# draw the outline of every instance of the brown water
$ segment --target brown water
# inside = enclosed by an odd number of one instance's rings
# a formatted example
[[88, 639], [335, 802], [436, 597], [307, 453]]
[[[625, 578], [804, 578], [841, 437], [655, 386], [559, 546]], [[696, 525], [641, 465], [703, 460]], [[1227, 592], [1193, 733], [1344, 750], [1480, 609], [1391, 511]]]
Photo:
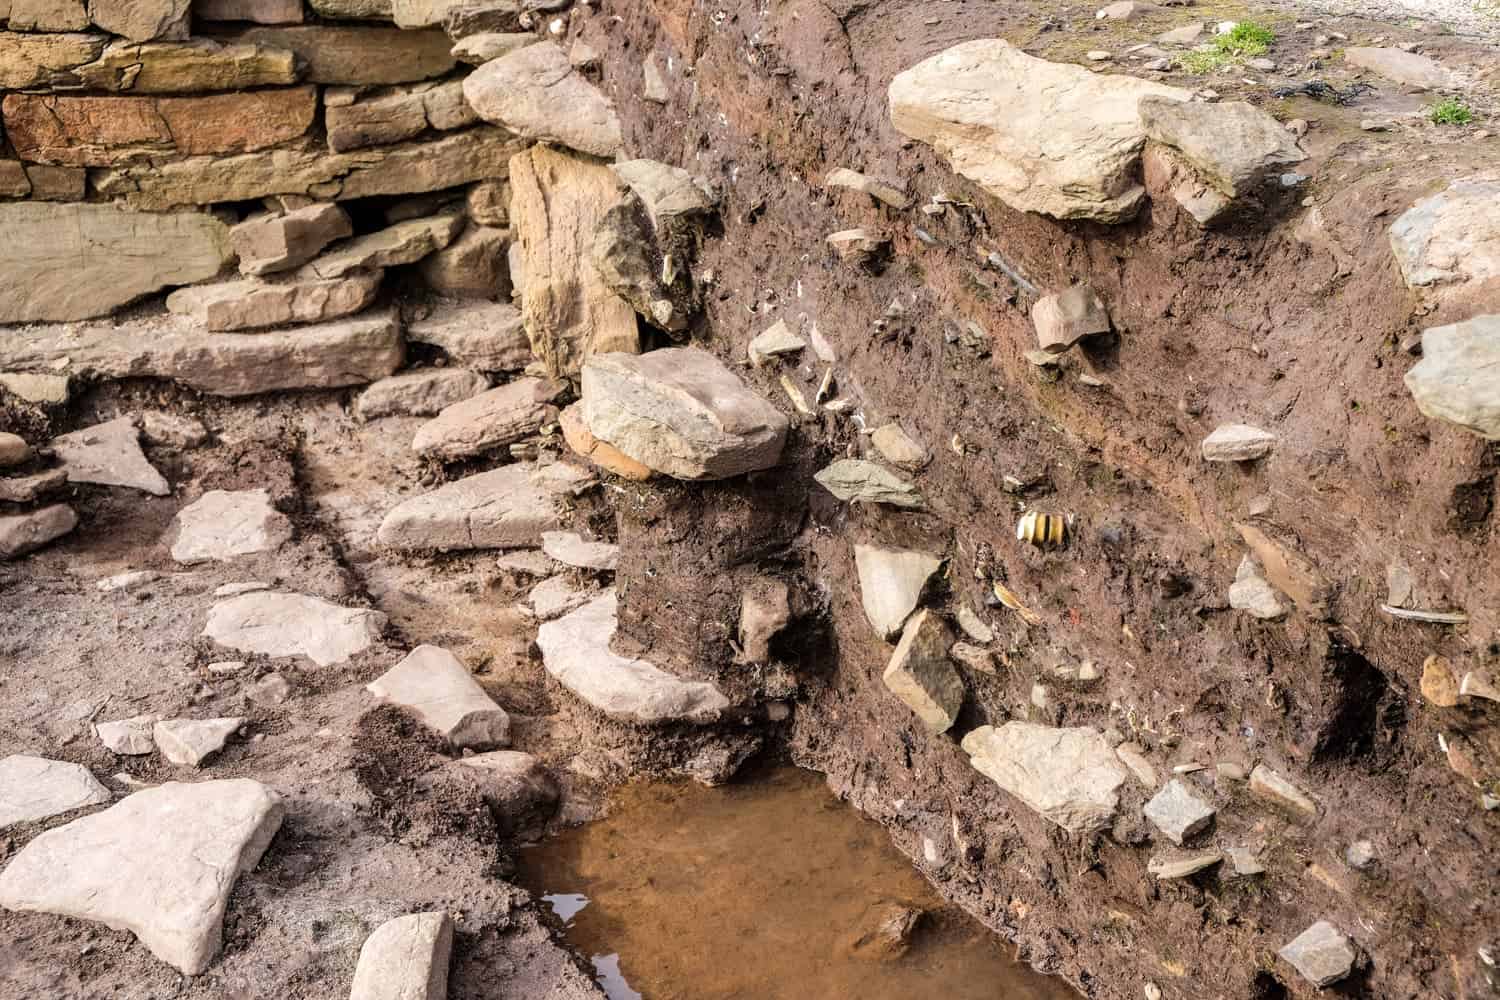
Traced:
[[[742, 785], [713, 789], [692, 785], [638, 784], [617, 793], [609, 817], [570, 831], [520, 855], [521, 880], [565, 921], [567, 941], [593, 962], [598, 978], [612, 1000], [751, 1000], [925, 1000], [1079, 1000], [1067, 986], [1012, 961], [1010, 947], [954, 906], [946, 905], [892, 845], [883, 829], [835, 799], [815, 773], [784, 768]], [[927, 911], [904, 956], [886, 961], [850, 952], [850, 943], [868, 923], [871, 909], [895, 900]]]

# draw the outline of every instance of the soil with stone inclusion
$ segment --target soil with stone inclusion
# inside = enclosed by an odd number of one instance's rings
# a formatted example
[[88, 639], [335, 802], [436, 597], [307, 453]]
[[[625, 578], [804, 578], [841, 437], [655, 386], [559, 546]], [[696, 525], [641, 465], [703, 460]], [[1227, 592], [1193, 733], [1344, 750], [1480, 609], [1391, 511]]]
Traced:
[[[1024, 958], [1101, 998], [1137, 997], [1150, 979], [1172, 997], [1309, 995], [1273, 951], [1321, 916], [1336, 921], [1374, 954], [1373, 969], [1342, 989], [1366, 997], [1484, 996], [1475, 953], [1500, 922], [1493, 855], [1495, 823], [1435, 750], [1439, 730], [1469, 729], [1493, 773], [1500, 749], [1479, 711], [1436, 718], [1415, 692], [1422, 658], [1437, 649], [1462, 669], [1498, 667], [1494, 447], [1421, 418], [1402, 387], [1401, 337], [1476, 311], [1458, 299], [1418, 317], [1385, 246], [1388, 222], [1437, 180], [1493, 163], [1493, 143], [1432, 145], [1360, 134], [1359, 112], [1292, 100], [1277, 113], [1319, 122], [1305, 141], [1325, 235], [1305, 244], [1291, 238], [1292, 220], [1203, 237], [1161, 196], [1130, 226], [1063, 225], [1010, 212], [889, 128], [883, 94], [892, 74], [957, 41], [998, 33], [1043, 55], [1098, 43], [1091, 7], [917, 2], [657, 3], [606, 5], [573, 27], [606, 55], [601, 81], [628, 118], [627, 148], [708, 175], [724, 188], [723, 233], [705, 252], [718, 281], [700, 337], [726, 359], [777, 318], [814, 320], [838, 352], [839, 391], [858, 400], [869, 426], [897, 416], [936, 456], [920, 481], [934, 514], [847, 510], [808, 485], [813, 471], [854, 444], [855, 428], [828, 417], [802, 426], [776, 471], [721, 485], [622, 485], [584, 502], [576, 518], [621, 539], [622, 621], [633, 642], [673, 669], [713, 676], [732, 695], [755, 695], [785, 681], [733, 663], [728, 645], [744, 580], [770, 570], [796, 580], [797, 625], [775, 645], [800, 682], [799, 706], [787, 728], [729, 723], [717, 731], [736, 758], [767, 736], [881, 822], [937, 887], [1020, 944]], [[98, 594], [95, 579], [132, 568], [174, 571], [163, 535], [182, 501], [93, 488], [76, 490], [80, 532], [0, 574], [0, 754], [30, 751], [156, 782], [175, 773], [154, 757], [114, 759], [93, 741], [88, 721], [136, 714], [251, 715], [252, 740], [233, 743], [204, 776], [253, 776], [289, 792], [289, 818], [259, 868], [242, 877], [228, 908], [224, 953], [207, 975], [184, 981], [123, 933], [63, 918], [0, 913], [0, 996], [336, 996], [346, 990], [360, 941], [380, 920], [425, 904], [459, 913], [454, 997], [593, 996], [593, 986], [503, 876], [510, 863], [477, 802], [419, 792], [415, 778], [447, 758], [420, 730], [390, 711], [371, 711], [360, 687], [416, 642], [447, 644], [516, 717], [515, 744], [554, 763], [569, 789], [560, 823], [587, 816], [610, 783], [689, 767], [707, 740], [690, 730], [644, 735], [591, 718], [529, 659], [530, 628], [509, 609], [525, 588], [494, 571], [492, 554], [395, 560], [372, 547], [377, 519], [427, 474], [404, 447], [418, 421], [350, 422], [340, 394], [315, 393], [230, 404], [135, 382], [86, 395], [48, 428], [60, 432], [150, 404], [200, 414], [219, 436], [207, 449], [149, 454], [179, 490], [266, 486], [299, 529], [282, 553], [200, 570], [129, 593]], [[1012, 667], [996, 676], [968, 675], [971, 698], [954, 733], [1013, 716], [1117, 728], [1154, 749], [1155, 763], [1264, 760], [1301, 781], [1323, 806], [1317, 823], [1293, 825], [1234, 786], [1215, 786], [1216, 844], [1258, 846], [1269, 871], [1260, 883], [1150, 883], [1138, 786], [1128, 786], [1112, 837], [1068, 838], [974, 772], [951, 736], [927, 737], [878, 681], [888, 652], [862, 620], [850, 544], [873, 540], [949, 553], [952, 596], [977, 603], [976, 562], [1000, 574], [1044, 620], [1030, 631], [995, 611]], [[391, 614], [387, 645], [341, 667], [286, 669], [295, 694], [284, 706], [246, 706], [243, 687], [271, 666], [253, 657], [247, 677], [216, 680], [203, 668], [231, 655], [196, 638], [216, 585], [251, 578]], [[1226, 610], [1223, 596], [1242, 551], [1230, 526], [1259, 495], [1272, 498], [1269, 516], [1340, 586], [1330, 623], [1254, 623]], [[974, 247], [997, 251], [1043, 289], [1089, 279], [1123, 333], [1054, 379], [1023, 360], [1032, 332], [1006, 278], [975, 263]], [[888, 215], [861, 196], [824, 193], [815, 180], [839, 165], [906, 182], [922, 201], [940, 190], [975, 209]], [[1072, 545], [1049, 555], [1016, 546], [1002, 475], [1042, 479], [1027, 501], [1078, 516]], [[1415, 567], [1421, 607], [1465, 607], [1475, 620], [1461, 633], [1393, 622], [1378, 615], [1386, 563], [1399, 554]], [[1196, 443], [1223, 419], [1276, 420], [1277, 454], [1249, 471], [1199, 464]], [[895, 257], [879, 275], [834, 262], [821, 237], [858, 224], [890, 227]], [[642, 104], [637, 65], [648, 50], [672, 57], [672, 104]], [[1087, 689], [1048, 679], [1052, 665], [1090, 658], [1105, 678]], [[1343, 866], [1343, 847], [1366, 836], [1381, 858], [1369, 876]], [[1377, 30], [1449, 49], [1444, 59], [1482, 59], [1463, 42]], [[0, 836], [0, 864], [37, 831], [18, 827]], [[39, 433], [42, 416], [10, 409], [0, 423]], [[1033, 679], [1052, 685], [1052, 709], [1027, 709]], [[981, 350], [953, 335], [969, 320], [986, 331]], [[767, 398], [782, 398], [774, 374], [748, 373]], [[823, 372], [807, 364], [796, 375], [809, 395]], [[1311, 43], [1286, 31], [1278, 60]], [[906, 315], [876, 325], [897, 295]], [[1039, 33], [1050, 16], [1073, 28]]]

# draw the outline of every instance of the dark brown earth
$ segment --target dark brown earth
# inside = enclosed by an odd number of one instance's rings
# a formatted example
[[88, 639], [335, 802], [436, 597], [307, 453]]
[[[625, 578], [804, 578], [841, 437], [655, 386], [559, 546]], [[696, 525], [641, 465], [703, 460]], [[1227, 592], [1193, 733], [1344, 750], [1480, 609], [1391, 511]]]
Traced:
[[[1418, 415], [1402, 385], [1406, 337], [1498, 301], [1492, 284], [1429, 306], [1406, 292], [1385, 241], [1390, 221], [1440, 180], [1494, 164], [1500, 140], [1410, 123], [1372, 134], [1359, 121], [1421, 104], [1388, 87], [1352, 108], [1268, 97], [1269, 87], [1322, 76], [1343, 87], [1353, 79], [1337, 62], [1306, 70], [1316, 31], [1414, 41], [1473, 74], [1475, 107], [1494, 113], [1497, 59], [1474, 41], [1388, 24], [1271, 11], [1282, 71], [1246, 85], [1238, 73], [1206, 81], [1218, 92], [1309, 123], [1306, 198], [1205, 236], [1158, 190], [1140, 220], [1116, 228], [1056, 222], [1007, 210], [889, 127], [884, 93], [893, 74], [957, 41], [998, 34], [1051, 59], [1148, 40], [1176, 23], [1177, 12], [1100, 28], [1089, 5], [900, 0], [601, 3], [568, 28], [605, 54], [598, 79], [627, 117], [627, 149], [709, 176], [722, 194], [722, 230], [700, 262], [716, 276], [696, 340], [737, 365], [750, 338], [778, 319], [817, 327], [837, 351], [836, 384], [871, 428], [897, 417], [935, 456], [918, 481], [932, 512], [918, 515], [843, 506], [811, 484], [818, 467], [861, 446], [856, 424], [827, 414], [800, 423], [781, 466], [743, 481], [703, 485], [614, 482], [583, 502], [574, 520], [625, 546], [618, 576], [627, 638], [676, 670], [710, 676], [749, 707], [716, 729], [641, 732], [594, 717], [544, 675], [528, 647], [535, 628], [512, 609], [527, 585], [495, 570], [493, 554], [395, 558], [374, 548], [373, 527], [396, 499], [463, 470], [426, 468], [406, 448], [416, 421], [354, 422], [346, 392], [224, 403], [144, 381], [94, 387], [54, 413], [0, 399], [0, 426], [34, 440], [150, 406], [199, 415], [217, 435], [203, 450], [147, 449], [178, 490], [170, 499], [84, 486], [72, 491], [81, 531], [24, 562], [0, 564], [0, 753], [33, 752], [152, 782], [173, 776], [162, 764], [107, 755], [89, 733], [89, 720], [137, 714], [250, 714], [250, 740], [230, 746], [212, 776], [252, 775], [294, 795], [294, 816], [230, 902], [225, 954], [206, 976], [184, 981], [121, 933], [61, 918], [0, 913], [0, 996], [330, 997], [345, 993], [360, 942], [379, 921], [418, 906], [447, 907], [458, 919], [455, 998], [593, 996], [588, 978], [542, 925], [527, 895], [507, 882], [510, 846], [471, 797], [429, 791], [417, 781], [449, 758], [405, 718], [371, 708], [360, 687], [417, 642], [447, 644], [515, 717], [516, 745], [548, 760], [565, 784], [560, 824], [592, 816], [609, 788], [631, 777], [684, 773], [719, 781], [751, 755], [787, 753], [876, 820], [943, 894], [1019, 945], [1023, 959], [1098, 998], [1137, 998], [1151, 981], [1169, 998], [1313, 996], [1274, 952], [1317, 918], [1335, 921], [1369, 953], [1368, 967], [1336, 996], [1478, 998], [1494, 992], [1477, 949], [1500, 947], [1496, 817], [1437, 751], [1439, 733], [1466, 738], [1495, 792], [1500, 736], [1493, 708], [1434, 709], [1416, 690], [1423, 658], [1437, 651], [1462, 670], [1500, 670], [1500, 532], [1492, 515], [1500, 450]], [[1149, 879], [1140, 787], [1132, 785], [1109, 835], [1070, 838], [979, 776], [956, 743], [964, 731], [1011, 717], [1111, 729], [1146, 746], [1159, 770], [1193, 760], [1210, 766], [1187, 779], [1219, 808], [1215, 844], [1254, 846], [1269, 871], [1258, 882]], [[947, 554], [943, 596], [983, 607], [988, 580], [1000, 579], [1042, 618], [1037, 627], [994, 608], [1007, 663], [998, 675], [967, 674], [971, 700], [951, 734], [929, 737], [879, 681], [889, 650], [863, 622], [850, 545], [867, 539]], [[271, 664], [223, 680], [205, 667], [228, 656], [197, 637], [216, 585], [252, 578], [389, 613], [386, 646], [343, 668], [288, 670], [294, 698], [270, 709], [249, 704], [244, 688]], [[174, 576], [141, 592], [99, 594], [95, 580], [134, 568], [176, 573], [163, 538], [175, 511], [206, 489], [267, 486], [298, 527], [297, 540], [273, 558]], [[1259, 623], [1228, 610], [1224, 595], [1244, 549], [1232, 524], [1248, 520], [1303, 554], [1335, 585], [1329, 616]], [[1119, 335], [1049, 372], [1029, 364], [1031, 293], [984, 260], [993, 252], [1042, 292], [1086, 279], [1102, 294]], [[740, 665], [731, 646], [745, 583], [767, 573], [792, 582], [795, 623], [773, 646], [777, 668]], [[1213, 763], [1263, 762], [1293, 777], [1320, 801], [1318, 820], [1298, 824], [1213, 775]], [[1197, 442], [1227, 419], [1277, 427], [1277, 452], [1250, 470], [1200, 463]], [[819, 179], [841, 165], [905, 183], [920, 204], [941, 191], [954, 201], [941, 216], [891, 212], [852, 192], [824, 191]], [[1397, 622], [1380, 613], [1387, 563], [1411, 564], [1419, 607], [1468, 610], [1462, 629]], [[837, 261], [822, 238], [858, 224], [889, 229], [893, 255], [878, 274]], [[1012, 530], [1021, 503], [1075, 517], [1070, 546], [1047, 554], [1017, 544]], [[669, 68], [670, 104], [642, 102], [639, 62], [651, 51]], [[1348, 868], [1343, 849], [1362, 837], [1378, 848], [1371, 872]], [[791, 411], [774, 372], [743, 371], [759, 392]], [[1087, 686], [1054, 675], [1087, 659], [1103, 674]], [[0, 864], [43, 825], [0, 834]], [[824, 372], [810, 361], [791, 375], [810, 398]], [[767, 722], [766, 700], [794, 702], [790, 723]], [[1243, 17], [1243, 6], [1210, 3], [1192, 16]], [[1047, 709], [1030, 703], [1035, 682], [1051, 689]], [[1006, 475], [1031, 484], [1020, 496], [1001, 487]]]

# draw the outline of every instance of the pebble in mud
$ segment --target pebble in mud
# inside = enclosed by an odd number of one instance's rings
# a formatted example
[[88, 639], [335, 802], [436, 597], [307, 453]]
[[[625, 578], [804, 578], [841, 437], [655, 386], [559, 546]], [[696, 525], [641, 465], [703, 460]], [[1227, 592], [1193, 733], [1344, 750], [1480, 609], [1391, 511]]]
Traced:
[[1354, 946], [1344, 934], [1327, 921], [1318, 921], [1282, 948], [1277, 954], [1295, 968], [1300, 975], [1315, 986], [1321, 988], [1345, 978], [1352, 972], [1358, 956]]
[[1144, 814], [1157, 828], [1176, 844], [1180, 845], [1208, 827], [1213, 820], [1216, 812], [1214, 808], [1194, 795], [1182, 781], [1173, 779], [1144, 806]]

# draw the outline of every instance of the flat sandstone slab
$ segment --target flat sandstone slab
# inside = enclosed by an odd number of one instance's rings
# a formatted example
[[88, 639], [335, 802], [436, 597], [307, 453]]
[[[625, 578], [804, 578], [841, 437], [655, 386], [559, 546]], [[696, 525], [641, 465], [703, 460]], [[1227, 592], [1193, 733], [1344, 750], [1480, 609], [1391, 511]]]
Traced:
[[25, 846], [0, 874], [0, 906], [14, 910], [46, 912], [103, 923], [111, 928], [132, 932], [154, 955], [189, 976], [204, 972], [220, 949], [224, 911], [238, 875], [253, 870], [282, 822], [283, 809], [278, 795], [256, 781], [238, 779], [191, 784], [171, 783], [133, 793], [113, 807], [41, 834]]
[[538, 547], [543, 533], [561, 527], [556, 505], [557, 498], [587, 478], [587, 473], [560, 462], [542, 469], [528, 463], [517, 463], [451, 482], [427, 494], [406, 500], [388, 513], [381, 524], [377, 536], [381, 544], [403, 550], [435, 549], [443, 551], [472, 549]]
[[0, 759], [0, 831], [17, 823], [38, 821], [72, 810], [109, 802], [112, 797], [107, 789], [97, 781], [89, 770], [81, 765], [25, 755], [13, 755]]
[[415, 649], [392, 668], [367, 686], [367, 690], [381, 700], [407, 709], [432, 730], [447, 739], [453, 747], [486, 750], [509, 746], [510, 720], [508, 714], [484, 692], [463, 662], [447, 650], [431, 645], [422, 645]]
[[368, 609], [343, 607], [312, 596], [281, 592], [259, 591], [231, 597], [212, 606], [203, 634], [220, 645], [238, 651], [276, 657], [305, 656], [321, 667], [343, 663], [377, 643], [388, 621], [386, 614]]
[[1093, 832], [1111, 825], [1118, 806], [1119, 790], [1128, 776], [1102, 734], [1090, 728], [1058, 728], [1022, 722], [1009, 722], [1000, 727], [982, 726], [968, 733], [961, 742], [974, 767], [1040, 815], [1073, 833]]
[[448, 974], [453, 941], [453, 926], [447, 912], [426, 912], [395, 918], [380, 925], [366, 940], [361, 948], [349, 1000], [444, 1000], [448, 995]]

